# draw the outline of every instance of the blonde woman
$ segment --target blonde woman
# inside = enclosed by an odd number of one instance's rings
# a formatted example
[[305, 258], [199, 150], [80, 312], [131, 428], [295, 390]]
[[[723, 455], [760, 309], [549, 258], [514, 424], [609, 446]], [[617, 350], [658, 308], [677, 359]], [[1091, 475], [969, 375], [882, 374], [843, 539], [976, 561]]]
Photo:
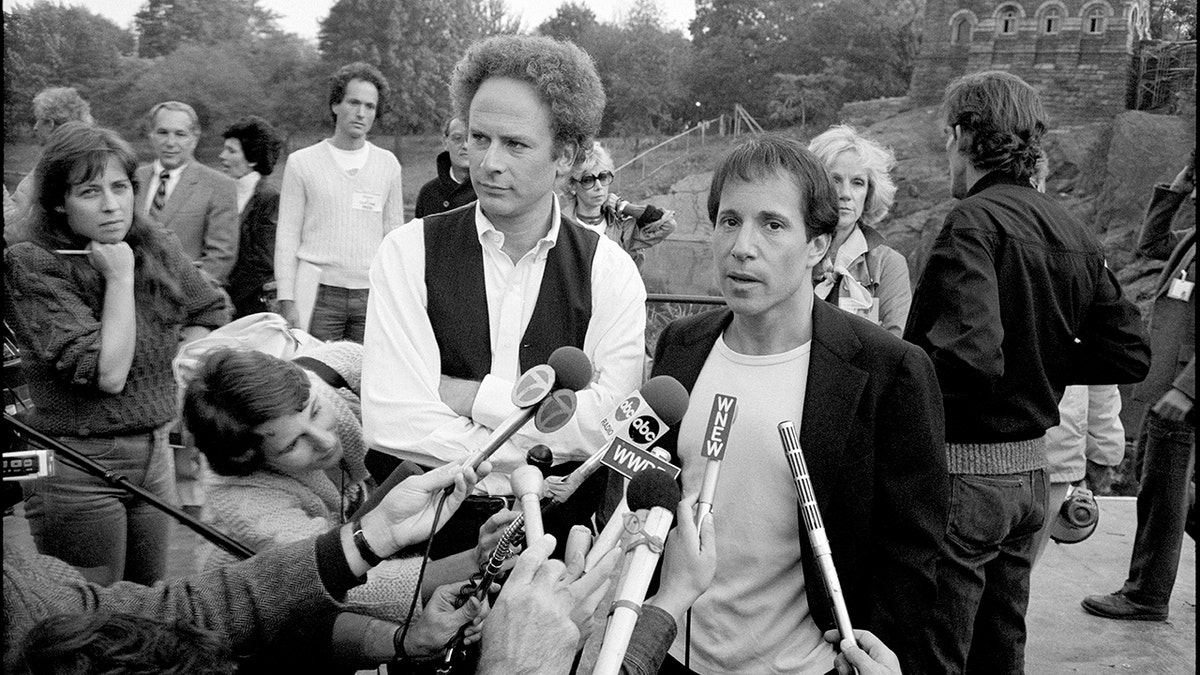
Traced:
[[893, 203], [896, 188], [888, 173], [895, 163], [893, 152], [878, 143], [862, 136], [849, 126], [835, 125], [812, 140], [808, 149], [820, 158], [831, 175], [838, 194], [839, 220], [829, 253], [815, 272], [814, 284], [817, 295], [850, 312], [866, 317], [899, 337], [903, 332], [912, 296], [907, 261], [872, 227], [884, 218]]

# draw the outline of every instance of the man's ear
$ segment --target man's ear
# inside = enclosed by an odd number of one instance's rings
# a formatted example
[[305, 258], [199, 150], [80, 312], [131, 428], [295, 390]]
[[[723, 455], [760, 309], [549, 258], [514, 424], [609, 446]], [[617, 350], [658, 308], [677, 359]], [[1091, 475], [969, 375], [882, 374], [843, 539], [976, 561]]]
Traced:
[[806, 269], [813, 269], [822, 261], [829, 252], [833, 236], [833, 233], [825, 233], [812, 238], [808, 243], [809, 244], [805, 264]]

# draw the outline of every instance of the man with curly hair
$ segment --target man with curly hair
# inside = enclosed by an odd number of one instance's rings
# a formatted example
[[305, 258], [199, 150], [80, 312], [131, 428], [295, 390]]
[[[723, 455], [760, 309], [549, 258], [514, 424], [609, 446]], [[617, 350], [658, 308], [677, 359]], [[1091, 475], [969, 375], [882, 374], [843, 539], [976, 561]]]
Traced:
[[[484, 495], [471, 500], [435, 541], [435, 557], [473, 546], [480, 524], [494, 511], [513, 502], [507, 475], [525, 462], [526, 451], [539, 442], [550, 446], [562, 471], [602, 447], [601, 418], [642, 381], [646, 291], [634, 263], [615, 242], [564, 219], [554, 189], [582, 160], [600, 126], [606, 96], [590, 56], [572, 44], [543, 37], [505, 35], [474, 43], [456, 66], [450, 87], [456, 117], [467, 121], [469, 172], [478, 201], [447, 212], [416, 219], [386, 237], [371, 267], [363, 383], [363, 430], [370, 447], [424, 466], [439, 466], [473, 453], [514, 410], [510, 391], [521, 373], [545, 361], [556, 348], [568, 344], [583, 349], [598, 372], [594, 382], [578, 394], [577, 413], [565, 428], [548, 435], [528, 426], [518, 431], [492, 458], [497, 473], [480, 484]], [[603, 486], [599, 475], [594, 485], [586, 483], [545, 527], [563, 543], [571, 522], [583, 522], [593, 512]]]
[[962, 77], [948, 85], [943, 102], [952, 193], [960, 201], [947, 216], [916, 288], [904, 338], [926, 350], [934, 363], [945, 404], [946, 453], [952, 488], [946, 546], [938, 566], [937, 610], [932, 618], [936, 658], [927, 672], [1022, 673], [1030, 570], [1047, 508], [1048, 487], [1045, 432], [1058, 423], [1058, 403], [1067, 384], [1137, 383], [1147, 374], [1149, 351], [1137, 309], [1123, 297], [1119, 281], [1106, 267], [1102, 247], [1093, 234], [1059, 204], [1030, 185], [1048, 120], [1036, 91], [1017, 76], [1001, 72], [983, 72]]

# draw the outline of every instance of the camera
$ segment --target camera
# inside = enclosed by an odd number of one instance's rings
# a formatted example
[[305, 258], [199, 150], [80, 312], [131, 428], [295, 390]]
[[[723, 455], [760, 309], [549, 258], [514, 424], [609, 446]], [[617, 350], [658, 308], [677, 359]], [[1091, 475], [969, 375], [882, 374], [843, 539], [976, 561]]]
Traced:
[[626, 200], [618, 198], [615, 210], [615, 215], [621, 218], [634, 218], [636, 223], [637, 227], [641, 228], [662, 218], [664, 214], [663, 210], [651, 204], [639, 205], [633, 204]]

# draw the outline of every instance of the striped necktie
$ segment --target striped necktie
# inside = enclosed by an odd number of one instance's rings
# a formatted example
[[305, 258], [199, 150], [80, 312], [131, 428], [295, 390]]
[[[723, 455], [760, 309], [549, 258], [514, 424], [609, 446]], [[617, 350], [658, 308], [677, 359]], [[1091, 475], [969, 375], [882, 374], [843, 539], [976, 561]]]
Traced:
[[169, 178], [169, 172], [165, 170], [160, 174], [158, 187], [152, 202], [151, 207], [149, 212], [151, 216], [157, 217], [165, 206], [166, 198], [167, 183]]

